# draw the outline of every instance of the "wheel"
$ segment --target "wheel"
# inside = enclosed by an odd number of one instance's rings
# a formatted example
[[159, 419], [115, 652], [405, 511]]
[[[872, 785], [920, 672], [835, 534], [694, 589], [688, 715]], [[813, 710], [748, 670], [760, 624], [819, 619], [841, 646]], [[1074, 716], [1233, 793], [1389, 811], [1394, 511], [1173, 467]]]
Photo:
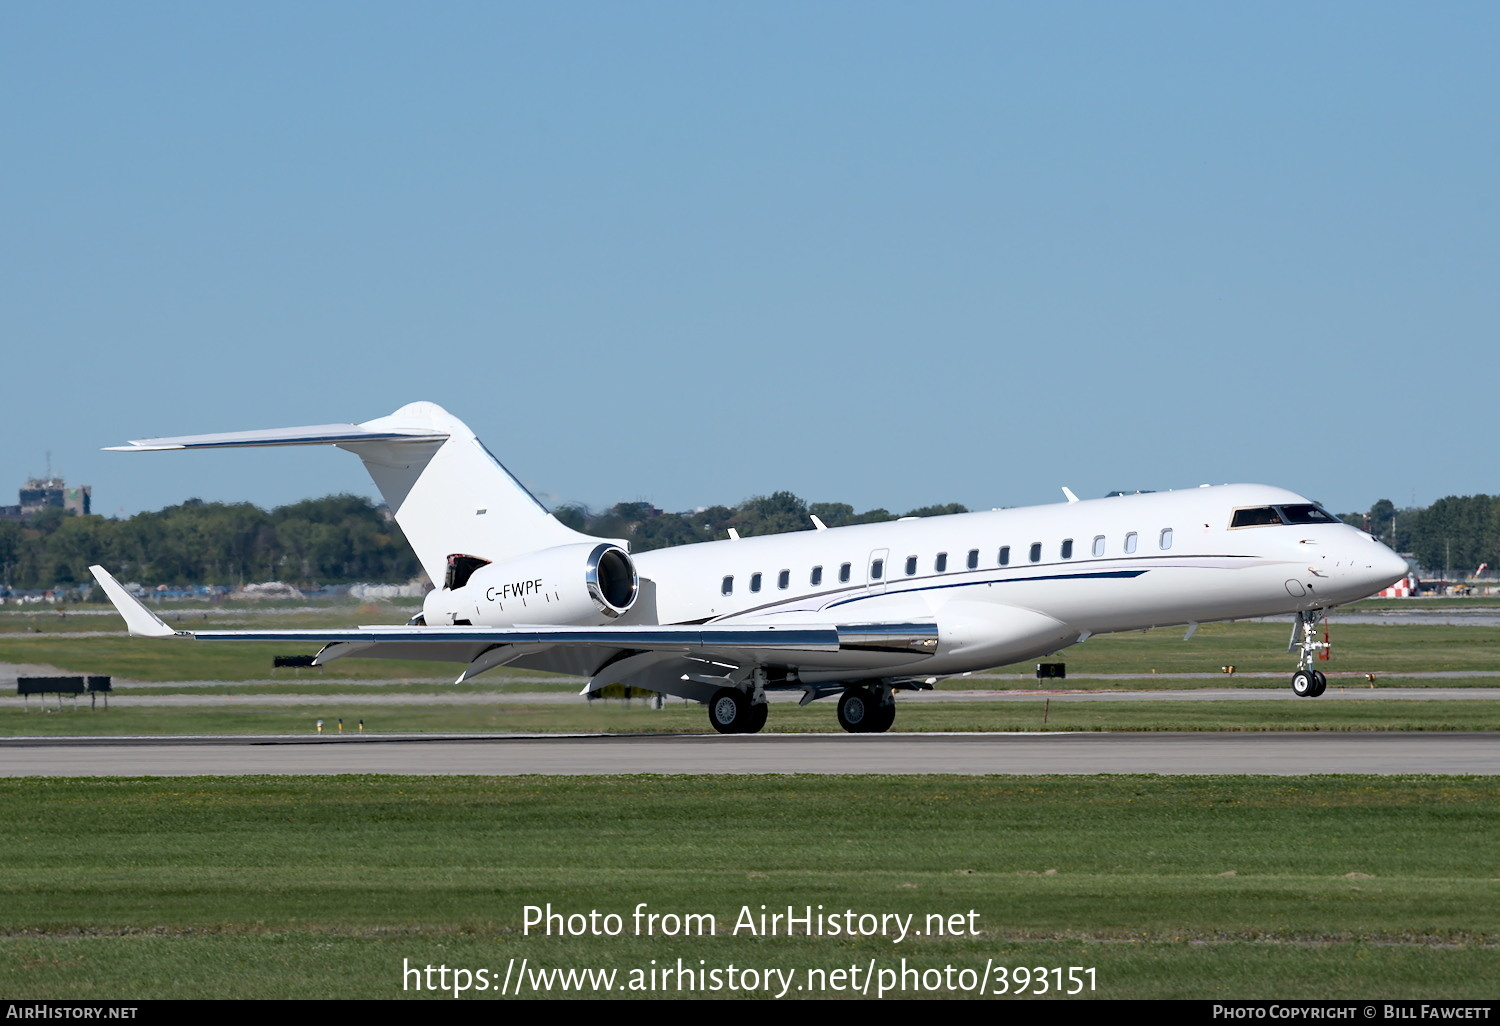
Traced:
[[866, 688], [848, 688], [839, 700], [837, 716], [840, 726], [847, 732], [855, 733], [868, 732], [877, 706], [875, 696]]
[[1318, 693], [1317, 688], [1317, 679], [1313, 671], [1300, 670], [1292, 676], [1292, 691], [1298, 697], [1316, 697]]
[[739, 732], [749, 734], [759, 733], [767, 722], [769, 707], [768, 703], [757, 704], [750, 704], [745, 724]]
[[743, 733], [750, 720], [751, 705], [748, 694], [735, 688], [721, 688], [715, 694], [708, 704], [709, 720], [714, 729], [721, 734], [732, 734]]
[[896, 714], [896, 707], [893, 697], [888, 703], [877, 704], [872, 707], [868, 716], [865, 732], [876, 733], [882, 733], [888, 731], [894, 722]]
[[1326, 690], [1327, 684], [1327, 680], [1326, 676], [1322, 671], [1312, 671], [1316, 681], [1315, 689], [1312, 694], [1312, 697], [1320, 697]]

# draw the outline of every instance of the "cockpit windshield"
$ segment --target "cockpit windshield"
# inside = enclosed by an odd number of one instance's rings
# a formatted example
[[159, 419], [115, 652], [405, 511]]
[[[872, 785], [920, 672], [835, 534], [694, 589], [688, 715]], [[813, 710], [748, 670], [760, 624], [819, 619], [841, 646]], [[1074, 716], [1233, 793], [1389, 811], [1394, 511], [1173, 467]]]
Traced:
[[1280, 525], [1284, 522], [1274, 507], [1243, 508], [1234, 511], [1230, 525], [1231, 529], [1257, 526]]
[[1340, 522], [1332, 515], [1314, 504], [1293, 504], [1280, 506], [1249, 507], [1238, 509], [1233, 512], [1230, 525], [1231, 529], [1289, 524], [1319, 524]]
[[1319, 507], [1311, 504], [1301, 504], [1277, 507], [1283, 516], [1289, 524], [1309, 524], [1338, 522], [1335, 517]]

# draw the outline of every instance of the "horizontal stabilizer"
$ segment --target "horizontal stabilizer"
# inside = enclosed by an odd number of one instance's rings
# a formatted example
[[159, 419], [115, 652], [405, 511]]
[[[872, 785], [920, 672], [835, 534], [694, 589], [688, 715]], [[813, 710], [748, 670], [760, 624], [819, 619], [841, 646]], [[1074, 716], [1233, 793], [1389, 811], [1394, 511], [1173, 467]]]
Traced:
[[133, 440], [122, 446], [108, 447], [106, 451], [155, 451], [215, 448], [309, 445], [335, 445], [349, 443], [387, 441], [437, 441], [449, 436], [443, 431], [418, 429], [374, 430], [358, 424], [331, 424], [300, 427], [294, 427]]

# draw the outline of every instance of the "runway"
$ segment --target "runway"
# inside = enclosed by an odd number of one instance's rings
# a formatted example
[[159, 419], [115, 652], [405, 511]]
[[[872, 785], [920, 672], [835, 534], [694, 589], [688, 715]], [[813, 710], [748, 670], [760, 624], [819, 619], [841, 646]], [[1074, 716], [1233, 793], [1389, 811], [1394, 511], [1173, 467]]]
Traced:
[[0, 776], [113, 776], [413, 774], [418, 775], [796, 774], [1234, 774], [1267, 775], [1344, 774], [1500, 774], [1500, 733], [1325, 732], [1195, 733], [849, 734], [671, 735], [372, 735], [327, 738], [277, 737], [12, 738], [0, 740]]

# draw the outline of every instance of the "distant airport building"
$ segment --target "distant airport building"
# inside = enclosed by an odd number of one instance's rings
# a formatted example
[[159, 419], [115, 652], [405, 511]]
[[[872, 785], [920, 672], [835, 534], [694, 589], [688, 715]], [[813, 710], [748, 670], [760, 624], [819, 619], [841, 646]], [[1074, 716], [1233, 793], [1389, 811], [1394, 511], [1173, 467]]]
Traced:
[[88, 515], [91, 511], [91, 486], [68, 487], [63, 479], [58, 477], [31, 478], [19, 491], [19, 505], [0, 507], [0, 518], [11, 519], [23, 519], [49, 507], [61, 508], [79, 515]]

